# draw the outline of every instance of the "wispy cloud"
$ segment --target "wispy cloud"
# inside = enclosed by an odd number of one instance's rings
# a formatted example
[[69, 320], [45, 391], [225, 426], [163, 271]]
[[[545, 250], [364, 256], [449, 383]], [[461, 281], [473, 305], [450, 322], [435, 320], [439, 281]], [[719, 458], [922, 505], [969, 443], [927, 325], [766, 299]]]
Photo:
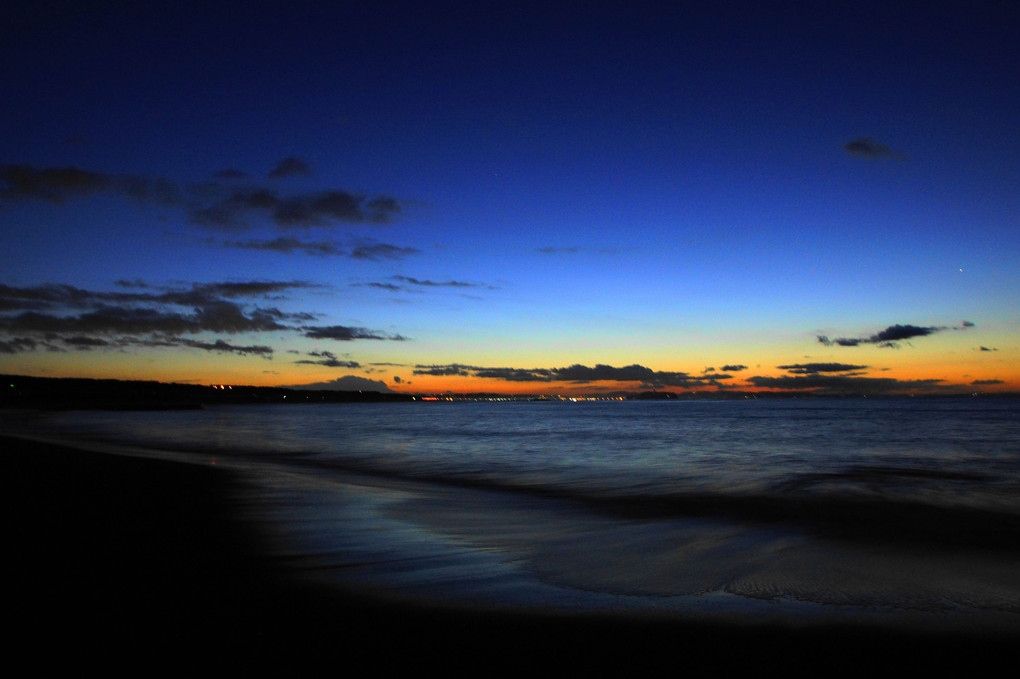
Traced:
[[410, 247], [399, 246], [383, 243], [363, 243], [353, 247], [350, 252], [350, 256], [356, 259], [365, 260], [395, 260], [402, 259], [409, 256], [421, 253], [421, 250]]
[[587, 254], [610, 255], [622, 253], [635, 248], [613, 247], [570, 246], [566, 247], [547, 246], [536, 248], [535, 252], [545, 255], [570, 255]]
[[903, 160], [906, 156], [899, 152], [894, 151], [886, 145], [877, 141], [871, 137], [862, 137], [849, 141], [844, 145], [844, 149], [849, 155], [860, 158], [869, 159], [892, 159]]
[[377, 281], [354, 284], [359, 287], [371, 287], [395, 292], [408, 291], [420, 292], [424, 290], [447, 288], [457, 290], [479, 289], [488, 290], [498, 290], [496, 286], [485, 283], [463, 281], [451, 279], [447, 280], [439, 280], [423, 279], [402, 275], [394, 275], [383, 281]]

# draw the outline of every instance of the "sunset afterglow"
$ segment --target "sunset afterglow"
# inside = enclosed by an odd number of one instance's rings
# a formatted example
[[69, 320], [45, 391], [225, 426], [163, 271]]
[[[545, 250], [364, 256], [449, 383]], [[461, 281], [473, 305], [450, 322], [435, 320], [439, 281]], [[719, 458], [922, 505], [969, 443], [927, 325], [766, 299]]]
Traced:
[[1015, 32], [1002, 4], [911, 11], [893, 6], [718, 6], [446, 3], [394, 4], [383, 2], [264, 6], [144, 3], [53, 13], [28, 7], [14, 10], [0, 46], [6, 64], [0, 147], [0, 242], [6, 257], [0, 281], [0, 374], [133, 379], [189, 383], [389, 390], [408, 393], [603, 394], [631, 391], [887, 394], [987, 393], [1020, 390], [1020, 264], [1017, 112], [1020, 108]]

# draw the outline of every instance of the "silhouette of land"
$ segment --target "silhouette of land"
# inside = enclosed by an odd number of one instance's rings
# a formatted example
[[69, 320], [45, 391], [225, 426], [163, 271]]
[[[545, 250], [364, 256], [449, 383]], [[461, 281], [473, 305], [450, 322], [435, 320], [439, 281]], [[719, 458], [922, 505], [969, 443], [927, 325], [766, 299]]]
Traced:
[[[210, 405], [384, 402], [405, 402], [417, 399], [430, 400], [552, 400], [569, 398], [564, 396], [526, 395], [509, 395], [495, 393], [433, 394], [416, 394], [362, 390], [350, 391], [327, 389], [323, 390], [235, 385], [206, 385], [106, 379], [56, 378], [10, 375], [0, 375], [0, 408], [51, 409], [157, 410], [162, 409], [195, 409]], [[650, 391], [629, 392], [620, 391], [577, 397], [600, 400], [649, 400], [854, 397], [862, 394], [839, 394], [802, 391], [748, 392], [733, 390], [690, 392]], [[985, 398], [1002, 397], [1017, 397], [1016, 393], [973, 394]], [[959, 392], [920, 396], [924, 398], [959, 397]], [[903, 395], [877, 394], [878, 397], [905, 398]]]
[[409, 395], [368, 391], [308, 390], [267, 387], [227, 385], [220, 386], [104, 379], [52, 378], [0, 375], [0, 408], [144, 410], [201, 408], [206, 405], [226, 404], [381, 402], [413, 400]]

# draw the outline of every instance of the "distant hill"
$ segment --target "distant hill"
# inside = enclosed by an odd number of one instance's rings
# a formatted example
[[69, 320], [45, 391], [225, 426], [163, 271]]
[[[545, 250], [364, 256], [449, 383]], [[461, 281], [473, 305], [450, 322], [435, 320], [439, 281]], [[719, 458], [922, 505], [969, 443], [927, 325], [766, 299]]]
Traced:
[[299, 385], [289, 385], [280, 388], [296, 390], [328, 390], [351, 391], [375, 391], [381, 393], [395, 393], [381, 380], [373, 380], [353, 375], [347, 375], [330, 381]]

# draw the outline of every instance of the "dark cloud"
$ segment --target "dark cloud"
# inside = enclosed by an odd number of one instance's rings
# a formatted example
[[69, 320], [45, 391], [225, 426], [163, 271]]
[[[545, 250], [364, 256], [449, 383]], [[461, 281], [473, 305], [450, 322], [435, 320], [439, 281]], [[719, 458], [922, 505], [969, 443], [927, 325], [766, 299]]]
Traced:
[[453, 280], [445, 281], [440, 281], [424, 280], [401, 275], [395, 275], [390, 279], [420, 287], [441, 287], [468, 288], [491, 287], [483, 284], [473, 283]]
[[319, 365], [327, 367], [336, 368], [357, 369], [361, 367], [359, 363], [355, 361], [346, 361], [338, 359], [327, 359], [311, 360], [305, 359], [303, 360], [295, 361], [296, 364], [308, 364]]
[[736, 364], [732, 365], [726, 365], [722, 366], [722, 371], [727, 372], [737, 372], [742, 371], [748, 369], [748, 366], [740, 364]]
[[889, 327], [882, 331], [870, 337], [869, 341], [878, 343], [885, 342], [892, 342], [930, 335], [943, 329], [939, 327], [922, 327], [910, 325], [901, 325], [897, 324]]
[[991, 348], [983, 346], [979, 346], [979, 351], [986, 352], [991, 352], [998, 351], [998, 349], [996, 348]]
[[901, 160], [905, 158], [904, 154], [892, 150], [888, 146], [877, 141], [870, 137], [865, 137], [852, 140], [844, 144], [844, 150], [851, 156], [868, 159], [883, 159], [888, 158]]
[[98, 347], [108, 347], [111, 343], [107, 340], [99, 338], [84, 336], [73, 336], [60, 339], [64, 344], [82, 349], [86, 349]]
[[409, 292], [420, 293], [429, 289], [447, 288], [464, 290], [473, 289], [483, 289], [494, 290], [499, 289], [493, 285], [482, 283], [475, 283], [455, 280], [437, 281], [417, 278], [401, 275], [394, 275], [389, 278], [389, 282], [378, 281], [374, 282], [351, 284], [357, 287], [371, 287], [394, 292]]
[[679, 387], [684, 388], [702, 387], [711, 385], [720, 386], [719, 381], [731, 379], [729, 375], [718, 373], [702, 376], [694, 376], [680, 372], [656, 371], [637, 364], [620, 367], [599, 364], [591, 367], [578, 364], [560, 368], [542, 368], [484, 367], [459, 364], [442, 365], [416, 365], [412, 373], [416, 375], [445, 376], [467, 376], [515, 382], [567, 382], [578, 384], [605, 382], [638, 383], [643, 388]]
[[372, 287], [394, 292], [401, 291], [405, 289], [404, 287], [389, 283], [375, 282], [360, 284], [354, 284], [363, 287]]
[[0, 340], [0, 353], [13, 354], [34, 351], [40, 345], [37, 340], [27, 337], [13, 337], [8, 340]]
[[414, 248], [403, 247], [382, 243], [363, 243], [347, 246], [337, 241], [305, 241], [295, 238], [282, 236], [274, 239], [266, 240], [251, 239], [244, 241], [235, 240], [218, 242], [210, 239], [205, 242], [218, 244], [224, 247], [275, 252], [283, 254], [291, 254], [298, 252], [314, 256], [325, 256], [348, 257], [361, 260], [373, 261], [384, 260], [397, 260], [422, 252]]
[[225, 300], [197, 307], [190, 313], [148, 307], [101, 305], [89, 311], [64, 315], [31, 311], [15, 315], [0, 317], [0, 334], [15, 333], [42, 333], [86, 335], [135, 335], [153, 333], [174, 335], [207, 332], [218, 332], [230, 334], [289, 329], [286, 325], [279, 323], [275, 314], [259, 309], [245, 311], [241, 306]]
[[974, 380], [969, 384], [976, 386], [987, 386], [994, 385], [1005, 384], [1005, 380], [995, 379], [986, 379], [984, 380]]
[[835, 338], [831, 339], [825, 335], [820, 335], [816, 337], [819, 342], [827, 346], [837, 345], [840, 346], [857, 346], [866, 341], [861, 339], [851, 338]]
[[270, 251], [285, 254], [292, 254], [296, 252], [317, 256], [348, 256], [349, 252], [335, 241], [303, 241], [289, 237], [279, 237], [274, 239], [266, 240], [224, 241], [220, 244], [225, 247], [252, 250]]
[[163, 179], [155, 179], [132, 175], [117, 175], [86, 170], [74, 167], [50, 168], [37, 168], [27, 165], [2, 165], [0, 169], [0, 181], [7, 186], [0, 185], [0, 201], [40, 200], [61, 205], [71, 198], [104, 193], [116, 194], [142, 201], [165, 204], [179, 203], [181, 199], [180, 191], [173, 183]]
[[830, 338], [826, 335], [818, 335], [816, 340], [827, 346], [858, 346], [862, 344], [876, 344], [882, 347], [897, 348], [899, 342], [915, 338], [928, 336], [948, 329], [962, 330], [974, 327], [974, 323], [964, 320], [961, 325], [953, 327], [945, 326], [931, 326], [925, 327], [921, 326], [896, 324], [888, 327], [878, 333], [865, 337], [848, 338], [844, 337], [838, 338]]
[[223, 298], [265, 297], [273, 294], [280, 295], [288, 290], [318, 287], [305, 282], [268, 282], [258, 281], [236, 282], [196, 283], [188, 287], [166, 288], [156, 288], [139, 281], [120, 281], [115, 282], [118, 287], [146, 292], [116, 292], [87, 290], [64, 284], [46, 284], [29, 287], [13, 287], [0, 284], [0, 311], [49, 309], [61, 307], [66, 308], [83, 308], [106, 304], [164, 304], [197, 306], [213, 303]]
[[944, 388], [941, 379], [921, 380], [899, 380], [892, 378], [875, 378], [856, 376], [814, 373], [773, 377], [755, 376], [747, 378], [747, 382], [758, 388], [804, 391], [835, 394], [871, 394], [894, 393], [920, 390], [929, 391]]
[[173, 338], [179, 345], [202, 350], [219, 352], [224, 353], [236, 353], [242, 355], [247, 355], [251, 354], [266, 357], [270, 357], [273, 353], [273, 349], [268, 346], [259, 345], [241, 346], [233, 345], [223, 340], [217, 340], [213, 342], [205, 342], [184, 338]]
[[367, 260], [396, 260], [422, 252], [417, 249], [409, 247], [403, 247], [382, 243], [374, 243], [372, 244], [365, 244], [357, 246], [350, 252], [350, 256], [356, 259]]
[[[27, 165], [1, 165], [0, 170], [0, 201], [39, 200], [61, 205], [71, 198], [100, 194], [118, 195], [143, 202], [184, 207], [192, 223], [211, 229], [236, 231], [248, 228], [250, 218], [266, 218], [275, 226], [283, 229], [333, 226], [342, 223], [386, 224], [402, 211], [402, 203], [392, 196], [368, 196], [337, 189], [291, 194], [281, 193], [278, 189], [261, 186], [238, 186], [237, 181], [246, 175], [236, 170], [225, 170], [217, 174], [215, 181], [185, 187], [165, 179], [124, 174], [120, 175], [93, 171], [74, 167], [38, 168]], [[274, 178], [308, 173], [308, 165], [296, 157], [281, 160], [271, 174]]]
[[339, 190], [325, 191], [294, 196], [279, 199], [271, 206], [265, 206], [269, 215], [276, 224], [285, 228], [303, 228], [327, 225], [334, 223], [360, 223], [364, 222], [378, 224], [388, 223], [394, 215], [400, 211], [400, 207], [396, 200], [391, 198], [373, 199]]
[[[272, 356], [273, 348], [262, 344], [237, 345], [218, 337], [206, 338], [199, 335], [230, 335], [273, 332], [297, 332], [309, 337], [346, 340], [363, 339], [403, 340], [407, 338], [364, 329], [340, 326], [310, 327], [305, 324], [317, 318], [313, 313], [283, 311], [265, 301], [284, 299], [290, 290], [320, 287], [302, 282], [252, 281], [197, 283], [187, 286], [160, 288], [138, 281], [118, 281], [119, 291], [94, 291], [58, 284], [23, 287], [0, 285], [0, 353], [18, 353], [41, 350], [59, 350], [128, 349], [134, 347], [182, 347], [243, 355]], [[322, 355], [321, 360], [330, 360], [330, 356]]]
[[306, 359], [295, 361], [298, 364], [307, 364], [320, 365], [330, 367], [356, 369], [362, 367], [357, 361], [346, 361], [339, 358], [331, 352], [327, 351], [311, 352], [307, 354], [316, 360]]
[[456, 364], [448, 365], [416, 365], [413, 374], [418, 375], [441, 376], [470, 376], [474, 370], [480, 370], [483, 368], [478, 368]]
[[256, 281], [197, 283], [192, 285], [192, 290], [203, 293], [230, 297], [263, 296], [287, 291], [293, 289], [305, 289], [319, 286], [304, 282]]
[[408, 338], [398, 335], [390, 335], [377, 331], [364, 328], [338, 325], [331, 326], [311, 327], [303, 327], [305, 337], [316, 339], [330, 339], [340, 341], [350, 341], [362, 339], [404, 341]]
[[[45, 342], [37, 343], [31, 340], [10, 353], [19, 353], [23, 351], [32, 351], [42, 347], [50, 351], [61, 351], [65, 350], [88, 351], [94, 349], [125, 349], [133, 347], [165, 348], [170, 347], [179, 347], [226, 353], [234, 353], [242, 355], [258, 355], [264, 358], [272, 358], [274, 351], [271, 347], [262, 345], [237, 346], [221, 339], [210, 342], [176, 336], [155, 334], [145, 338], [129, 336], [114, 336], [109, 339], [85, 335], [69, 336], [61, 336], [55, 333], [49, 333]], [[0, 341], [0, 353], [3, 353], [2, 348], [6, 343]]]
[[288, 157], [279, 161], [275, 167], [270, 172], [268, 176], [273, 179], [294, 176], [311, 176], [312, 172], [310, 166], [304, 160], [294, 157]]
[[115, 179], [109, 175], [83, 170], [73, 167], [38, 169], [25, 165], [0, 165], [0, 178], [7, 186], [0, 189], [0, 198], [11, 200], [33, 199], [56, 203], [62, 203], [72, 196], [99, 193], [109, 190]]
[[791, 373], [807, 375], [812, 374], [842, 372], [851, 372], [858, 371], [868, 368], [864, 365], [857, 365], [838, 363], [807, 363], [803, 364], [782, 365], [777, 367]]

